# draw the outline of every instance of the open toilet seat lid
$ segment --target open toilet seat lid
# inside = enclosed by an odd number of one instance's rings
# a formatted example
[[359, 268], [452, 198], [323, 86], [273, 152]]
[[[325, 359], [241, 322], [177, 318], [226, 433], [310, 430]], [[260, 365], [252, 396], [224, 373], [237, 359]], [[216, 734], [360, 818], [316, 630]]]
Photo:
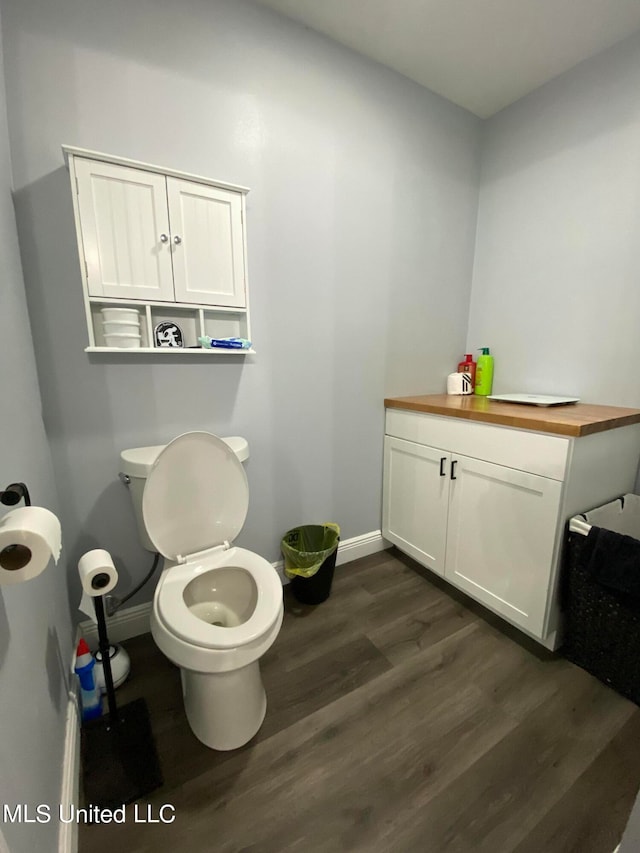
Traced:
[[248, 509], [248, 485], [244, 468], [234, 452], [223, 440], [207, 432], [188, 432], [174, 439], [159, 454], [147, 478], [143, 494], [142, 508], [145, 525], [151, 541], [163, 556], [175, 560], [234, 540], [242, 529]]

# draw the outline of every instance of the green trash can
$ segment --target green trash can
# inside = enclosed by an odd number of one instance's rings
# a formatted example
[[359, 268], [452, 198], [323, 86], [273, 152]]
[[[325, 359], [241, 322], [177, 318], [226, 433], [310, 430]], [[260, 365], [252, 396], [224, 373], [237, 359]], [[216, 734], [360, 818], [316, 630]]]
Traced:
[[340, 534], [340, 529], [337, 524], [327, 523], [322, 525], [305, 525], [291, 529], [282, 537], [281, 545], [285, 566], [285, 573], [291, 580], [292, 591], [298, 601], [308, 604], [318, 604], [329, 598], [335, 568]]

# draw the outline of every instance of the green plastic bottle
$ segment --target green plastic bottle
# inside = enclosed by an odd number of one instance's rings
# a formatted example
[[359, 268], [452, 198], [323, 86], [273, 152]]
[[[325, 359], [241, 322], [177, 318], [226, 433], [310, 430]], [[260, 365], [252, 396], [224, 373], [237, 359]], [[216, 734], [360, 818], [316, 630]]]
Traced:
[[476, 381], [474, 393], [481, 396], [487, 396], [491, 394], [492, 390], [494, 367], [494, 360], [488, 347], [480, 348], [482, 354], [477, 358]]

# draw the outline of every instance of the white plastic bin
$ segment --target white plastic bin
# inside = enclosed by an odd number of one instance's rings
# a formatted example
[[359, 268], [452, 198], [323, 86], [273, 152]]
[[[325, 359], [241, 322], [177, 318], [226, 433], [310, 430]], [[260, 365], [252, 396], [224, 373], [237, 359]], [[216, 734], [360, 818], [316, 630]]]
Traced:
[[129, 334], [117, 333], [115, 334], [104, 334], [105, 344], [107, 347], [128, 348], [141, 348], [141, 334]]
[[124, 308], [106, 307], [101, 309], [101, 311], [103, 322], [111, 322], [140, 323], [140, 314], [137, 308]]
[[120, 321], [103, 321], [103, 330], [105, 335], [122, 334], [136, 335], [140, 334], [140, 322]]

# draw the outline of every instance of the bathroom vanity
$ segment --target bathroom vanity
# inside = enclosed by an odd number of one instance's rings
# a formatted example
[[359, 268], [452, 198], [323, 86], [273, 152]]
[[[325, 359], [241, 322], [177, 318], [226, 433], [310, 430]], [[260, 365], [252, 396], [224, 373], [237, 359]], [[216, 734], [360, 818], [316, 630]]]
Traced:
[[566, 523], [573, 514], [595, 507], [633, 489], [640, 455], [640, 410], [582, 404], [545, 408], [496, 402], [474, 396], [429, 395], [386, 399], [382, 530], [385, 538], [417, 561], [552, 650], [560, 644], [559, 567]]

